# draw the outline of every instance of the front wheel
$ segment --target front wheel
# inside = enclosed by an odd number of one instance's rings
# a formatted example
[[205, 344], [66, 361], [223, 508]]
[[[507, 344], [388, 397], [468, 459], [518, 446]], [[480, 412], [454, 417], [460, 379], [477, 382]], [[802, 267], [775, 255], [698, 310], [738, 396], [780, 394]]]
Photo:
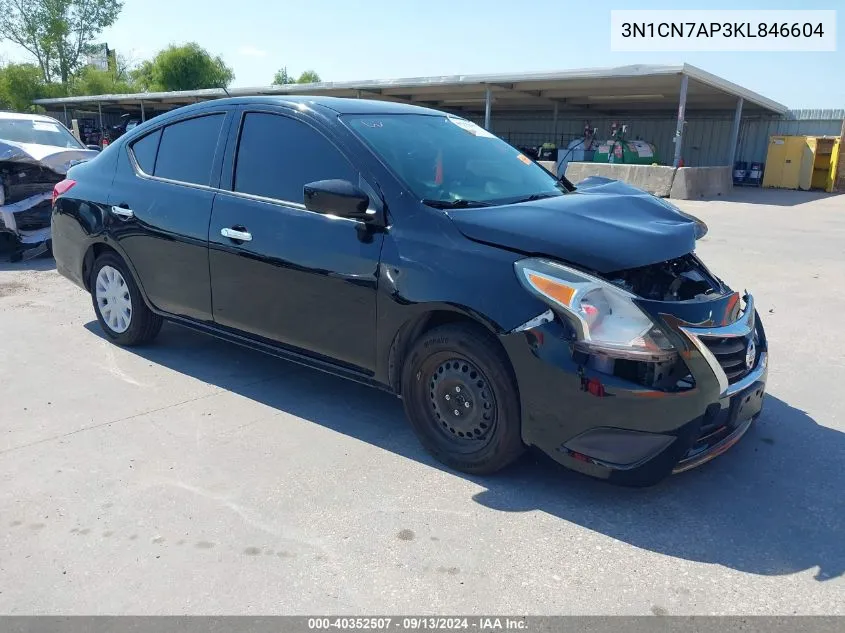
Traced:
[[473, 474], [488, 474], [499, 470], [515, 461], [524, 451], [520, 430], [520, 410], [518, 394], [508, 359], [496, 341], [479, 327], [460, 324], [441, 326], [426, 333], [413, 345], [404, 365], [402, 379], [402, 396], [407, 417], [424, 447], [439, 460], [451, 468]]
[[162, 318], [147, 307], [133, 278], [122, 259], [114, 253], [106, 253], [97, 258], [93, 267], [90, 287], [95, 312], [101, 327], [108, 338], [120, 345], [131, 346], [149, 342], [158, 334], [162, 325]]

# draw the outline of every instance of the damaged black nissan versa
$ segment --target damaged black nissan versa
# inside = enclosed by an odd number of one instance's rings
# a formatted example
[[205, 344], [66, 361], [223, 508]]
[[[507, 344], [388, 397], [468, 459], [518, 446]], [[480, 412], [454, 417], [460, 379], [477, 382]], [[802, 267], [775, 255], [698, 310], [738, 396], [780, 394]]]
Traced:
[[32, 257], [47, 251], [50, 238], [51, 199], [54, 185], [63, 179], [69, 167], [97, 155], [97, 152], [85, 147], [59, 122], [47, 116], [0, 112], [0, 232], [10, 237], [13, 243], [12, 260]]
[[153, 340], [164, 319], [269, 353], [391, 391], [401, 396], [408, 417], [423, 445], [447, 466], [470, 473], [491, 473], [515, 461], [529, 445], [578, 471], [626, 485], [648, 485], [711, 459], [737, 442], [761, 411], [768, 364], [766, 339], [751, 296], [734, 291], [706, 268], [693, 251], [706, 226], [669, 203], [619, 182], [591, 178], [575, 186], [554, 177], [509, 145], [470, 121], [425, 108], [367, 100], [287, 97], [225, 99], [179, 109], [133, 129], [90, 162], [73, 167], [55, 191], [52, 224], [57, 270], [89, 292], [103, 332], [117, 344], [132, 345]]

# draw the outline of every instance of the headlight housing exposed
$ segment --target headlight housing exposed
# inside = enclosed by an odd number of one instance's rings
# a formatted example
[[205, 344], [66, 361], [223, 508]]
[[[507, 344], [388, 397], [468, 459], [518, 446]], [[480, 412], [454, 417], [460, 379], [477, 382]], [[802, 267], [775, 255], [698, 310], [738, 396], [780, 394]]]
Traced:
[[636, 295], [596, 277], [552, 261], [540, 258], [523, 259], [515, 263], [516, 275], [527, 290], [547, 303], [561, 316], [567, 319], [579, 333], [576, 348], [588, 353], [604, 355], [615, 358], [655, 362], [663, 362], [673, 359], [676, 354], [673, 346], [662, 331], [633, 301]]

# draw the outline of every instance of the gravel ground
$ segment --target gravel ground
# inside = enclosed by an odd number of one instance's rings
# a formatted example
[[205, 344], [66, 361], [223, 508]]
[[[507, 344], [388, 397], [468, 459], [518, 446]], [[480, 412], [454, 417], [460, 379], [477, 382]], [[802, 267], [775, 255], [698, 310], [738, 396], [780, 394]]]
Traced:
[[686, 202], [679, 205], [711, 225], [698, 251], [711, 268], [737, 289], [751, 289], [768, 330], [772, 360], [764, 415], [742, 442], [717, 461], [646, 490], [619, 489], [565, 470], [535, 454], [498, 476], [477, 479], [445, 470], [424, 453], [404, 420], [399, 401], [382, 393], [169, 325], [151, 348], [121, 349], [102, 339], [88, 296], [55, 273], [51, 259], [0, 265], [0, 596], [0, 614], [297, 614], [346, 613], [710, 614], [845, 614], [845, 361], [842, 326], [845, 309], [845, 197], [757, 190], [736, 192], [731, 201]]

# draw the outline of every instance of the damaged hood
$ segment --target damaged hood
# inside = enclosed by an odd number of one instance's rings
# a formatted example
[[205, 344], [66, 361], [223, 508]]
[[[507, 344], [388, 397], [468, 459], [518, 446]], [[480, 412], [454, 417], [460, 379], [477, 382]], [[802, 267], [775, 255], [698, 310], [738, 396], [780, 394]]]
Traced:
[[572, 193], [536, 201], [503, 206], [459, 209], [445, 211], [459, 229], [469, 239], [523, 252], [528, 255], [545, 255], [603, 273], [642, 266], [679, 257], [694, 250], [697, 232], [695, 219], [680, 212], [667, 202], [622, 182], [599, 178], [588, 178]]
[[39, 164], [63, 175], [75, 164], [89, 160], [97, 156], [99, 152], [92, 150], [80, 148], [70, 148], [28, 143], [21, 143], [0, 139], [0, 162], [5, 161], [11, 162]]

